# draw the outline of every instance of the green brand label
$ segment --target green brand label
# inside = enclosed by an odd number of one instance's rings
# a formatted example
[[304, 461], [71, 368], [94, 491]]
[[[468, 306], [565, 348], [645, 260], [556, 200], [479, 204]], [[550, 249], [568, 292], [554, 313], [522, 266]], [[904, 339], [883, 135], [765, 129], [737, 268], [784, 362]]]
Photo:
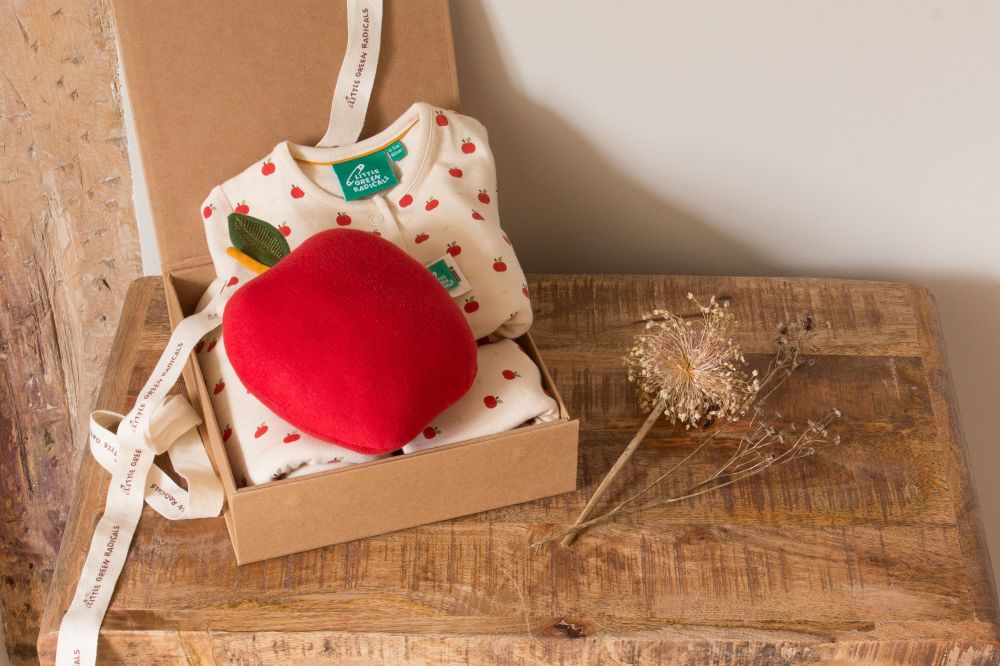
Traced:
[[408, 154], [406, 149], [403, 145], [401, 141], [398, 140], [386, 148], [386, 152], [390, 158], [395, 162], [397, 162], [404, 158]]
[[[464, 275], [456, 260], [449, 253], [439, 259], [425, 265], [454, 299], [471, 291], [472, 287], [468, 280]], [[457, 245], [453, 242], [449, 247]]]
[[427, 267], [438, 280], [445, 289], [450, 292], [459, 286], [460, 280], [446, 260], [443, 258], [439, 260], [427, 266]]
[[385, 151], [379, 151], [374, 153], [348, 161], [333, 164], [333, 169], [341, 185], [346, 201], [355, 200], [394, 186], [399, 182], [393, 171]]

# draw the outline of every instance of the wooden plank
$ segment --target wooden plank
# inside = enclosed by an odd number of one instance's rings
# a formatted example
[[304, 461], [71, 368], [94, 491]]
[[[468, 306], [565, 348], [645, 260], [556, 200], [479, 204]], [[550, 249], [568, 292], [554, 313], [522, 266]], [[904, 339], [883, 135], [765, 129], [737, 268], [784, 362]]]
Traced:
[[[43, 629], [57, 627], [63, 614], [58, 609], [68, 607], [96, 523], [103, 508], [106, 495], [108, 476], [89, 454], [81, 457], [63, 539], [65, 545], [60, 548], [40, 625]], [[148, 314], [156, 300], [163, 301], [162, 283], [158, 277], [149, 277], [134, 281], [127, 293], [120, 317], [118, 332], [113, 342], [106, 371], [95, 404], [96, 409], [122, 410], [123, 389], [135, 374], [135, 368], [145, 366], [140, 357], [155, 358], [159, 353], [140, 345]]]
[[121, 106], [116, 82], [117, 58], [105, 0], [65, 3], [42, 0], [14, 0], [0, 5], [0, 148], [3, 156], [0, 171], [0, 355], [3, 367], [0, 395], [0, 567], [7, 583], [0, 586], [0, 598], [10, 654], [15, 663], [33, 662], [39, 615], [63, 528], [78, 454], [83, 441], [80, 428], [91, 405], [116, 326], [124, 292], [140, 270]]
[[755, 278], [686, 276], [681, 280], [664, 281], [660, 276], [572, 275], [547, 275], [544, 281], [529, 284], [536, 313], [533, 335], [543, 336], [549, 346], [585, 358], [614, 349], [624, 351], [644, 313], [668, 303], [679, 313], [697, 317], [697, 308], [685, 298], [688, 291], [703, 301], [713, 296], [730, 300], [742, 324], [734, 336], [747, 353], [771, 353], [778, 323], [794, 321], [804, 309], [811, 312], [818, 329], [824, 333], [816, 344], [818, 354], [920, 356], [921, 350], [910, 286], [885, 282], [790, 278], [759, 280]]
[[[236, 568], [223, 521], [167, 522], [146, 509], [103, 631], [101, 644], [110, 663], [132, 663], [155, 655], [163, 663], [184, 663], [194, 653], [227, 663], [606, 663], [767, 663], [856, 662], [991, 664], [1000, 659], [994, 590], [968, 478], [947, 370], [938, 347], [940, 339], [926, 293], [906, 286], [841, 281], [658, 277], [537, 276], [530, 281], [538, 309], [560, 320], [558, 326], [541, 314], [534, 330], [574, 417], [581, 417], [580, 492]], [[641, 419], [619, 361], [636, 326], [634, 314], [655, 306], [684, 307], [684, 292], [696, 282], [703, 293], [727, 293], [738, 313], [757, 312], [740, 336], [756, 349], [752, 361], [764, 361], [775, 321], [808, 305], [834, 324], [817, 334], [815, 364], [803, 367], [771, 407], [804, 418], [830, 404], [844, 411], [841, 448], [719, 493], [629, 516], [589, 531], [570, 550], [553, 543], [534, 550], [530, 544], [570, 523]], [[80, 524], [67, 539], [39, 643], [42, 660], [51, 658], [58, 618], [67, 605], [86, 542], [103, 502], [106, 474], [88, 460], [81, 466]], [[631, 487], [667, 468], [695, 445], [689, 433], [661, 425], [639, 453], [625, 482]], [[113, 370], [135, 392], [167, 338], [164, 307], [157, 288], [135, 339], [137, 366]], [[711, 470], [731, 443], [724, 441], [691, 467], [686, 483]], [[123, 407], [129, 400], [120, 389], [107, 403]], [[587, 338], [570, 335], [572, 325], [587, 329]]]
[[[876, 624], [884, 618], [902, 622], [968, 619], [972, 606], [961, 568], [951, 564], [959, 545], [955, 528], [906, 528], [713, 525], [709, 524], [612, 526], [573, 549], [550, 547], [533, 553], [530, 542], [545, 530], [521, 523], [440, 524], [297, 555], [292, 563], [283, 558], [236, 568], [215, 531], [157, 529], [140, 536], [116, 603], [126, 611], [110, 613], [105, 626], [114, 629], [155, 629], [174, 624], [180, 629], [199, 619], [219, 631], [260, 630], [354, 630], [451, 634], [497, 632], [500, 624], [510, 633], [524, 632], [524, 615], [543, 619], [564, 614], [586, 619], [595, 630], [617, 632], [669, 623], [728, 626], [747, 620], [793, 631], [805, 626], [833, 629]], [[221, 565], [217, 574], [191, 588], [209, 558]], [[189, 546], [201, 550], [196, 558], [184, 555]], [[155, 608], [155, 613], [136, 613], [130, 609]], [[169, 554], [175, 566], [161, 566]], [[823, 607], [840, 611], [826, 616]]]

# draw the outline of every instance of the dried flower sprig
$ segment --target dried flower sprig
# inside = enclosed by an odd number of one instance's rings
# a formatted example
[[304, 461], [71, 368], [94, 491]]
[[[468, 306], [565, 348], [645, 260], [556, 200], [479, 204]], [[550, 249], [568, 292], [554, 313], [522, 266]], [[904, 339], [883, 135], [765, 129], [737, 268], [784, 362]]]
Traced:
[[738, 345], [733, 342], [732, 335], [738, 324], [726, 301], [721, 303], [713, 296], [706, 307], [698, 302], [692, 293], [686, 295], [700, 309], [702, 319], [693, 322], [668, 311], [656, 310], [645, 317], [646, 327], [637, 337], [625, 357], [629, 380], [638, 386], [640, 408], [649, 412], [662, 402], [664, 415], [673, 423], [680, 421], [689, 428], [717, 418], [741, 414], [751, 396], [759, 389], [756, 370], [748, 376], [743, 369], [745, 359]]
[[[747, 423], [734, 455], [713, 475], [677, 496], [631, 508], [630, 511], [691, 498], [737, 482], [771, 468], [813, 454], [819, 444], [839, 443], [839, 436], [829, 439], [826, 426], [841, 413], [835, 409], [797, 435], [790, 446], [776, 452], [787, 436], [762, 420], [764, 403], [804, 361], [801, 357], [804, 343], [814, 334], [812, 316], [806, 311], [798, 323], [778, 325], [777, 351], [762, 376], [755, 371], [747, 376], [737, 364], [746, 362], [729, 335], [737, 323], [731, 314], [713, 298], [708, 306], [702, 306], [688, 293], [701, 310], [705, 329], [712, 325], [713, 331], [702, 336], [692, 336], [685, 331], [693, 327], [677, 316], [665, 311], [654, 311], [652, 321], [666, 321], [665, 327], [647, 326], [627, 355], [631, 378], [639, 385], [641, 405], [652, 405], [650, 415], [598, 488], [574, 525], [536, 544], [540, 545], [562, 537], [564, 545], [570, 545], [580, 530], [617, 515], [685, 464], [753, 408], [753, 416]], [[590, 517], [598, 501], [627, 462], [660, 415], [666, 412], [668, 397], [682, 395], [688, 406], [696, 405], [696, 396], [691, 385], [695, 376], [685, 386], [683, 376], [665, 389], [664, 377], [679, 369], [692, 368], [696, 366], [732, 381], [732, 392], [724, 397], [726, 409], [716, 403], [694, 410], [685, 407], [675, 410], [672, 421], [681, 420], [688, 427], [704, 418], [720, 417], [721, 424], [683, 459], [632, 496], [597, 518]], [[715, 354], [689, 354], [690, 341], [706, 340]], [[656, 357], [655, 352], [674, 355], [677, 350], [685, 352], [690, 361], [686, 365]], [[704, 385], [716, 390], [721, 384], [718, 376]]]
[[[561, 538], [565, 539], [589, 527], [606, 521], [617, 515], [631, 513], [683, 501], [724, 488], [779, 466], [813, 455], [823, 448], [840, 444], [840, 435], [831, 435], [828, 428], [834, 420], [841, 417], [841, 412], [836, 409], [831, 410], [818, 421], [809, 421], [807, 427], [800, 431], [793, 430], [791, 434], [781, 432], [757, 418], [762, 412], [757, 409], [735, 451], [721, 467], [705, 479], [688, 487], [684, 491], [666, 498], [629, 506], [670, 474], [665, 474], [634, 495], [600, 516], [583, 521], [533, 544], [539, 546]], [[786, 439], [792, 442], [785, 447]]]

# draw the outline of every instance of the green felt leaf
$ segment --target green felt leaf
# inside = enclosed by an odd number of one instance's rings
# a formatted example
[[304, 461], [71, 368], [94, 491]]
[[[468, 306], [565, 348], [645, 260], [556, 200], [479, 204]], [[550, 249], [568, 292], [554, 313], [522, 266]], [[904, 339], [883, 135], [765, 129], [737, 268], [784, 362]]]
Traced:
[[234, 247], [250, 257], [267, 266], [272, 267], [291, 251], [285, 238], [278, 229], [266, 221], [247, 215], [233, 213], [228, 216], [229, 237]]

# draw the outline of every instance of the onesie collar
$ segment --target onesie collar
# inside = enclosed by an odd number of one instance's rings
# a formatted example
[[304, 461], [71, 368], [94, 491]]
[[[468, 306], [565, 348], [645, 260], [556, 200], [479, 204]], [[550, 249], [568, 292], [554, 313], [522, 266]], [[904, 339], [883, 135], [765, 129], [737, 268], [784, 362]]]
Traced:
[[[290, 175], [295, 184], [313, 198], [336, 209], [377, 208], [376, 199], [395, 201], [415, 188], [423, 178], [436, 153], [438, 139], [431, 107], [424, 102], [416, 102], [386, 129], [362, 141], [348, 146], [324, 147], [305, 146], [286, 141], [279, 143], [272, 152], [273, 159], [280, 162], [284, 172]], [[301, 168], [295, 158], [316, 162], [331, 162], [351, 158], [386, 147], [416, 122], [411, 132], [417, 132], [420, 155], [410, 155], [419, 158], [419, 166], [409, 176], [405, 176], [396, 186], [367, 198], [349, 202], [339, 195], [318, 185]]]

